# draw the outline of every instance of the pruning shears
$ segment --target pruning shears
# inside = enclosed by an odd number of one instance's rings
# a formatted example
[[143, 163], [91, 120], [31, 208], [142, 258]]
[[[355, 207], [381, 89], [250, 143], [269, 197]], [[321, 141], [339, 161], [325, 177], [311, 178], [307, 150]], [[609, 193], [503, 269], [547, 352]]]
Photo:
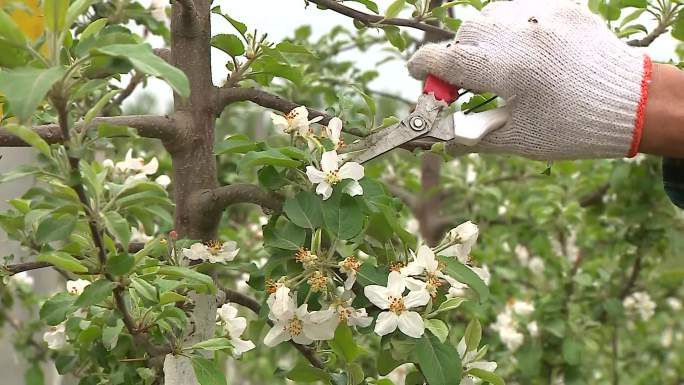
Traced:
[[359, 163], [364, 163], [416, 139], [427, 139], [436, 143], [441, 142], [454, 141], [467, 146], [472, 146], [476, 144], [488, 133], [506, 124], [510, 118], [510, 112], [507, 106], [471, 115], [466, 115], [470, 110], [465, 112], [461, 111], [449, 116], [441, 112], [459, 98], [458, 88], [432, 75], [428, 75], [424, 87], [423, 93], [418, 99], [415, 110], [400, 122], [385, 128], [349, 145], [344, 152], [349, 154], [349, 160]]

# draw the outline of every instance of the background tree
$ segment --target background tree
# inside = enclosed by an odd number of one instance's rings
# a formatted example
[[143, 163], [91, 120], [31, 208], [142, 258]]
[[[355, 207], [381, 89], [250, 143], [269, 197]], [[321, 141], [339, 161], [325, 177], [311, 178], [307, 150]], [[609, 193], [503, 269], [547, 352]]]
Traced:
[[[0, 217], [4, 230], [31, 252], [26, 262], [5, 258], [0, 316], [18, 328], [16, 346], [32, 363], [51, 358], [60, 373], [69, 373], [85, 384], [110, 383], [223, 384], [225, 372], [232, 382], [295, 382], [451, 384], [478, 378], [498, 385], [505, 378], [511, 383], [680, 383], [684, 374], [681, 323], [682, 237], [684, 218], [665, 198], [659, 183], [658, 160], [539, 163], [513, 158], [471, 156], [449, 161], [439, 148], [419, 142], [408, 145], [417, 155], [396, 152], [366, 166], [360, 196], [343, 193], [353, 182], [341, 181], [328, 199], [316, 195], [307, 167], [321, 168], [321, 153], [340, 147], [331, 131], [341, 116], [347, 143], [404, 116], [411, 102], [369, 88], [376, 71], [362, 71], [339, 59], [340, 52], [377, 46], [387, 48], [387, 60], [403, 60], [424, 40], [450, 39], [460, 23], [455, 6], [482, 8], [487, 3], [476, 0], [448, 2], [392, 1], [382, 15], [374, 1], [309, 0], [304, 3], [352, 17], [356, 30], [337, 27], [316, 40], [304, 26], [283, 42], [271, 42], [260, 26], [246, 26], [206, 0], [178, 0], [171, 6], [170, 29], [136, 1], [46, 0], [42, 2], [4, 2], [0, 18], [0, 90], [4, 95], [0, 146], [32, 146], [43, 156], [41, 166], [20, 166], [1, 180], [33, 175], [39, 182]], [[365, 288], [386, 285], [390, 269], [409, 263], [423, 241], [442, 255], [452, 244], [473, 246], [472, 231], [445, 232], [470, 218], [482, 229], [481, 246], [442, 261], [445, 274], [465, 285], [442, 282], [427, 306], [419, 305], [427, 332], [417, 339], [399, 331], [377, 338], [377, 321], [367, 327], [348, 320], [329, 328], [334, 334], [310, 345], [295, 342], [267, 348], [269, 324], [292, 326], [293, 318], [276, 312], [272, 301], [284, 276], [294, 296], [280, 296], [317, 313], [342, 305], [333, 288], [355, 275], [353, 309], [366, 309], [375, 320], [382, 311]], [[646, 46], [665, 33], [684, 39], [684, 8], [679, 1], [609, 1], [590, 1], [588, 5], [633, 46]], [[149, 75], [165, 79], [174, 90], [174, 110], [169, 116], [121, 115], [121, 104]], [[69, 280], [66, 291], [46, 300], [35, 295], [17, 273], [49, 267]], [[211, 47], [229, 54], [229, 76], [221, 86], [211, 83]], [[21, 326], [5, 315], [14, 301], [41, 306], [36, 320]], [[132, 22], [165, 39], [169, 48], [153, 50], [127, 27]], [[218, 329], [214, 314], [226, 302], [252, 312], [244, 335], [230, 306], [221, 308]], [[221, 14], [236, 32], [211, 36], [210, 14]], [[307, 116], [267, 119], [264, 108], [287, 114], [302, 105], [310, 106]], [[472, 95], [459, 109], [477, 105], [492, 95]], [[28, 384], [39, 384], [42, 376], [35, 365], [26, 375]], [[247, 348], [240, 336], [256, 344], [237, 361], [227, 357]], [[298, 325], [307, 333], [319, 325], [307, 315]], [[166, 178], [159, 176], [157, 162], [171, 173], [169, 199]], [[111, 81], [131, 72], [129, 83], [121, 88]], [[496, 361], [500, 367], [494, 375], [490, 363], [473, 364], [486, 359]], [[159, 159], [134, 157], [164, 150]], [[407, 28], [425, 32], [424, 39], [406, 32]], [[639, 23], [655, 18], [651, 30]], [[32, 335], [39, 330], [46, 332], [42, 340]]]

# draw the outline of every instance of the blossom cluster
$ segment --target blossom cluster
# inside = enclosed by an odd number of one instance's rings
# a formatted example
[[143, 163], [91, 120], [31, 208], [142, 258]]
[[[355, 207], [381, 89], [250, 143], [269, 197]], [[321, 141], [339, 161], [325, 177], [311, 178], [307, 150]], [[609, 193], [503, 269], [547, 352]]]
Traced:
[[[159, 165], [157, 158], [153, 157], [147, 164], [143, 158], [133, 157], [132, 149], [129, 149], [126, 154], [124, 160], [119, 162], [114, 163], [111, 159], [106, 159], [101, 163], [105, 168], [111, 172], [113, 177], [123, 179], [124, 185], [128, 185], [136, 181], [147, 181], [148, 177], [157, 173]], [[164, 174], [157, 176], [153, 181], [165, 188], [171, 183], [169, 176]]]
[[623, 307], [628, 315], [638, 315], [642, 321], [648, 321], [655, 313], [656, 305], [647, 292], [635, 292], [623, 299]]
[[[305, 271], [294, 277], [284, 277], [277, 281], [270, 281], [268, 285], [269, 295], [267, 302], [269, 310], [268, 318], [274, 323], [263, 342], [269, 347], [290, 340], [302, 344], [331, 339], [340, 321], [355, 327], [369, 327], [373, 321], [366, 308], [356, 308], [351, 305], [355, 295], [351, 290], [361, 265], [356, 257], [350, 256], [336, 263], [330, 256], [318, 254], [306, 249], [299, 249], [294, 259], [301, 264]], [[445, 272], [446, 265], [438, 259], [434, 250], [423, 244], [414, 252], [409, 250], [410, 260], [406, 263], [395, 263], [388, 274], [386, 285], [366, 285], [362, 293], [379, 311], [375, 317], [374, 333], [383, 336], [398, 331], [412, 338], [420, 338], [425, 332], [424, 315], [420, 312], [436, 296], [440, 288], [446, 292], [455, 287], [464, 295], [467, 286]], [[450, 232], [441, 250], [450, 250], [459, 255], [468, 254], [478, 235], [477, 225], [467, 222]], [[296, 288], [305, 281], [308, 285], [310, 292], [321, 292], [320, 310], [310, 311], [307, 301], [298, 306]]]
[[526, 328], [531, 337], [537, 337], [539, 334], [539, 328], [537, 322], [528, 319], [535, 309], [533, 303], [528, 301], [514, 299], [509, 301], [502, 312], [497, 315], [496, 322], [490, 327], [497, 332], [501, 341], [509, 350], [514, 351], [518, 349], [524, 342], [525, 335], [520, 332], [520, 318], [526, 319]]

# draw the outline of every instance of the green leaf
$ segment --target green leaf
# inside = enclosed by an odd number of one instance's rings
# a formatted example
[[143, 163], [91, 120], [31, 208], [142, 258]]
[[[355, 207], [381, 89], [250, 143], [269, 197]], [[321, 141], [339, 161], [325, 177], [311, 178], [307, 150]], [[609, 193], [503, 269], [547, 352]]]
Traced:
[[304, 363], [299, 363], [287, 374], [287, 378], [297, 383], [310, 383], [318, 381], [330, 382], [331, 378], [329, 374], [323, 370], [309, 365]]
[[116, 237], [117, 241], [126, 249], [127, 249], [131, 237], [130, 226], [127, 220], [121, 216], [118, 212], [113, 211], [109, 211], [103, 215], [104, 222], [107, 230]]
[[19, 68], [0, 72], [0, 91], [5, 97], [9, 104], [9, 110], [23, 123], [29, 122], [30, 118], [41, 103], [50, 89], [65, 74], [65, 70], [61, 67], [52, 67], [47, 69], [43, 69], [28, 67]]
[[211, 293], [215, 293], [216, 289], [212, 278], [206, 275], [184, 267], [174, 266], [165, 266], [158, 269], [158, 274], [165, 275], [169, 277], [180, 278], [188, 280], [189, 283], [195, 286], [202, 286]]
[[264, 242], [264, 246], [278, 248], [288, 250], [298, 250], [303, 245], [306, 235], [305, 230], [290, 222], [282, 222], [270, 224], [263, 228]]
[[581, 361], [582, 355], [582, 344], [578, 343], [575, 337], [567, 337], [563, 339], [562, 350], [563, 357], [566, 363], [573, 366], [579, 365]]
[[106, 349], [110, 351], [115, 348], [118, 342], [119, 337], [123, 329], [124, 325], [121, 319], [117, 319], [115, 326], [105, 326], [102, 331], [102, 342]]
[[69, 213], [64, 213], [60, 214], [53, 212], [44, 217], [38, 226], [35, 235], [36, 242], [42, 244], [54, 241], [67, 239], [73, 232], [77, 222], [77, 217]]
[[440, 304], [437, 310], [432, 313], [431, 312], [431, 316], [434, 316], [444, 312], [447, 312], [455, 309], [459, 307], [462, 303], [466, 301], [466, 299], [464, 298], [451, 298], [446, 300]]
[[480, 322], [476, 319], [472, 319], [469, 323], [466, 328], [464, 336], [466, 347], [466, 351], [473, 351], [477, 349], [480, 343], [482, 335], [482, 328]]
[[66, 252], [55, 251], [51, 252], [40, 254], [36, 257], [36, 261], [41, 262], [46, 262], [51, 264], [59, 268], [72, 272], [84, 273], [89, 270], [78, 260]]
[[127, 59], [139, 71], [146, 74], [158, 77], [164, 80], [182, 97], [187, 98], [190, 93], [189, 81], [183, 71], [169, 64], [165, 61], [154, 54], [150, 46], [146, 44], [115, 44], [103, 47], [95, 48], [93, 52], [109, 56]]
[[74, 23], [79, 16], [85, 13], [88, 9], [96, 0], [76, 0], [69, 6], [66, 15], [65, 21], [65, 25], [68, 29]]
[[24, 376], [25, 385], [45, 385], [44, 377], [42, 369], [38, 365], [34, 364], [27, 369]]
[[199, 342], [190, 347], [193, 349], [199, 349], [211, 351], [215, 351], [228, 349], [232, 348], [232, 344], [230, 342], [227, 338], [219, 337], [221, 338], [214, 338]]
[[44, 19], [47, 30], [55, 34], [61, 33], [65, 27], [65, 21], [69, 4], [69, 0], [44, 0], [43, 5], [43, 9]]
[[385, 26], [381, 28], [383, 29], [390, 43], [400, 51], [405, 51], [407, 43], [403, 36], [402, 36], [399, 28], [395, 26]]
[[672, 32], [672, 36], [676, 39], [683, 41], [684, 41], [684, 11], [680, 9], [678, 17], [674, 23], [673, 26]]
[[87, 127], [93, 119], [99, 115], [102, 110], [109, 102], [113, 96], [117, 94], [120, 90], [112, 90], [101, 97], [95, 105], [89, 109], [84, 118], [82, 123], [84, 127]]
[[74, 304], [74, 306], [81, 308], [101, 303], [112, 294], [113, 289], [116, 287], [116, 283], [110, 281], [106, 279], [102, 278], [87, 286]]
[[388, 7], [385, 12], [384, 17], [387, 18], [393, 18], [397, 16], [402, 11], [405, 6], [405, 0], [394, 0]]
[[463, 283], [467, 284], [470, 288], [474, 290], [481, 302], [486, 300], [489, 295], [489, 290], [487, 286], [478, 275], [469, 268], [454, 258], [451, 258], [439, 256], [438, 259], [447, 264], [445, 272], [454, 278]]
[[295, 168], [302, 164], [300, 161], [292, 159], [276, 149], [271, 148], [263, 151], [252, 151], [246, 154], [239, 163], [238, 166], [240, 170], [248, 169], [255, 166], [265, 165], [280, 166], [284, 167]]
[[205, 358], [198, 356], [192, 356], [191, 361], [196, 378], [200, 385], [227, 385], [227, 381], [222, 371], [218, 369], [218, 368], [214, 362]]
[[401, 119], [398, 118], [394, 116], [389, 116], [391, 117], [384, 118], [380, 126], [375, 129], [379, 130], [397, 124], [401, 122]]
[[96, 35], [107, 25], [108, 19], [106, 18], [100, 18], [90, 23], [83, 31], [79, 36], [80, 40], [85, 40], [90, 37]]
[[362, 286], [375, 285], [386, 286], [388, 278], [389, 270], [387, 266], [380, 267], [376, 267], [367, 262], [362, 264], [357, 274], [357, 280]]
[[645, 11], [645, 9], [637, 9], [637, 10], [631, 13], [624, 18], [623, 19], [620, 24], [620, 28], [624, 27], [624, 26], [640, 17]]
[[246, 153], [252, 151], [257, 151], [263, 149], [263, 143], [251, 141], [246, 135], [240, 134], [235, 134], [237, 135], [232, 135], [221, 142], [216, 146], [215, 153], [218, 155], [225, 154], [242, 153]]
[[449, 334], [449, 330], [446, 324], [442, 321], [438, 319], [429, 319], [425, 321], [425, 326], [441, 343], [445, 342]]
[[354, 340], [354, 337], [351, 329], [346, 323], [342, 322], [338, 325], [335, 331], [334, 339], [330, 343], [334, 350], [344, 358], [347, 363], [351, 363], [359, 355], [359, 349]]
[[360, 94], [364, 100], [367, 106], [368, 112], [368, 127], [372, 127], [375, 121], [375, 116], [377, 111], [377, 107], [375, 103], [374, 99], [357, 87], [352, 87]]
[[106, 265], [106, 271], [114, 275], [119, 276], [124, 275], [131, 270], [135, 263], [135, 259], [130, 254], [123, 252], [125, 253], [116, 254], [108, 257]]
[[462, 372], [461, 360], [457, 351], [454, 347], [448, 344], [440, 342], [436, 336], [426, 334], [417, 342], [415, 350], [416, 362], [420, 367], [420, 370], [427, 381], [429, 385], [457, 385], [460, 383]]
[[322, 207], [323, 220], [326, 229], [332, 237], [342, 240], [350, 239], [359, 234], [363, 227], [364, 216], [361, 209], [354, 198], [343, 193], [338, 195], [337, 200], [334, 196], [323, 202]]
[[379, 11], [378, 5], [374, 2], [369, 0], [351, 0], [349, 1], [357, 2], [362, 4], [367, 8], [378, 15]]
[[648, 1], [646, 0], [620, 0], [618, 1], [620, 9], [621, 8], [632, 7], [641, 8], [645, 9], [648, 5]]
[[158, 291], [156, 287], [150, 283], [145, 280], [135, 277], [131, 277], [131, 286], [140, 296], [149, 301], [154, 303], [158, 303]]
[[188, 297], [182, 295], [172, 291], [161, 293], [159, 302], [162, 306], [163, 305], [170, 303], [180, 302], [184, 302], [188, 300]]
[[222, 13], [220, 7], [216, 6], [211, 9], [212, 14], [213, 13], [218, 14], [224, 17], [244, 38], [247, 31], [247, 27], [245, 24], [238, 21], [225, 14]]
[[466, 373], [470, 375], [481, 379], [485, 383], [489, 383], [493, 385], [505, 385], [504, 381], [501, 377], [494, 373], [490, 372], [477, 368], [471, 368]]
[[239, 37], [235, 35], [231, 34], [219, 34], [211, 37], [211, 45], [216, 48], [224, 52], [233, 57], [242, 56], [245, 52], [245, 48], [243, 43]]
[[76, 297], [64, 292], [61, 292], [52, 297], [45, 302], [40, 309], [39, 314], [41, 320], [45, 321], [48, 325], [53, 326], [57, 325], [66, 319], [66, 315], [71, 312]]
[[306, 191], [302, 191], [293, 198], [287, 200], [283, 205], [283, 209], [288, 218], [296, 225], [303, 228], [314, 229], [320, 227], [323, 221], [322, 214], [321, 201], [314, 193]]
[[11, 17], [7, 13], [0, 9], [0, 40], [5, 39], [13, 45], [20, 46], [24, 46], [26, 42], [25, 37], [21, 31], [19, 27]]

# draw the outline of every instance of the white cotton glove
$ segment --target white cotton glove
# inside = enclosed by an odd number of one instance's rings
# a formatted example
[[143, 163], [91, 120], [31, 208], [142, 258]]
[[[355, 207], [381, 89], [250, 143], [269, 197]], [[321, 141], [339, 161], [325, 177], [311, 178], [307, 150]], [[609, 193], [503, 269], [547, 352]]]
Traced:
[[545, 160], [622, 157], [635, 155], [639, 146], [651, 69], [651, 60], [638, 50], [627, 46], [607, 29], [603, 21], [583, 7], [566, 0], [515, 0], [489, 3], [476, 19], [462, 23], [454, 42], [424, 45], [409, 61], [408, 67], [412, 76], [422, 80], [429, 74], [433, 74], [454, 85], [479, 92], [493, 92], [510, 102], [511, 117], [508, 123], [488, 134], [477, 144], [471, 147], [451, 142], [446, 147], [453, 154], [473, 152], [492, 152], [522, 155], [529, 158]]

